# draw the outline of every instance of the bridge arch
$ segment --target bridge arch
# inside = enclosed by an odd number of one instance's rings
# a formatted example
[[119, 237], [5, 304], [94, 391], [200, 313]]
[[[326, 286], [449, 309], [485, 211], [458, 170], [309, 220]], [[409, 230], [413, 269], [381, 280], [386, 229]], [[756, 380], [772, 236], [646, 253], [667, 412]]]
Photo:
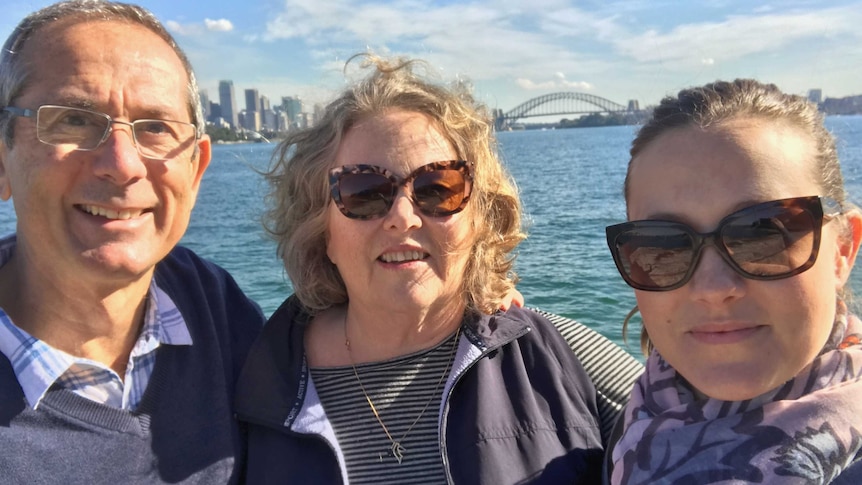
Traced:
[[571, 114], [581, 114], [601, 112], [628, 112], [628, 107], [601, 97], [590, 94], [574, 92], [558, 92], [535, 97], [502, 114], [498, 122], [498, 126], [505, 124], [511, 124], [522, 118]]

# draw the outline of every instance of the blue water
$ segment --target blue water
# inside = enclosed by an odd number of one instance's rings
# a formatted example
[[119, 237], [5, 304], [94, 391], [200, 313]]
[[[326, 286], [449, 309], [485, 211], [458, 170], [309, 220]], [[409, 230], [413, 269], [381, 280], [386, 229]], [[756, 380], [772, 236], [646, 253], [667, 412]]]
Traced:
[[[628, 156], [628, 148], [636, 128], [625, 126], [547, 131], [504, 132], [499, 134], [500, 147], [506, 164], [517, 180], [528, 217], [530, 237], [520, 247], [516, 267], [521, 280], [518, 286], [529, 305], [574, 318], [621, 343], [621, 322], [634, 303], [632, 291], [620, 280], [605, 244], [604, 229], [606, 225], [624, 220], [625, 214], [621, 192]], [[290, 285], [276, 256], [274, 244], [266, 238], [259, 222], [266, 187], [255, 169], [265, 169], [275, 144], [215, 145], [213, 160], [205, 176], [190, 227], [182, 243], [223, 266], [233, 274], [242, 288], [270, 314], [290, 292]], [[836, 136], [846, 182], [853, 202], [862, 203], [862, 116], [829, 118], [826, 123]], [[0, 235], [14, 231], [15, 220], [12, 204], [0, 202]], [[850, 283], [856, 295], [862, 295], [862, 270], [856, 270]]]

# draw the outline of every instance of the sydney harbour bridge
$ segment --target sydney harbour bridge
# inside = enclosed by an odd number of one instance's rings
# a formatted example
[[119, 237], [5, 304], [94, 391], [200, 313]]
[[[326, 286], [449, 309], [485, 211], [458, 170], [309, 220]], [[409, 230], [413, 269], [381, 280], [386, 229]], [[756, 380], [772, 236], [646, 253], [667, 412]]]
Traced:
[[585, 93], [571, 92], [558, 92], [540, 96], [527, 101], [506, 112], [498, 109], [494, 110], [496, 130], [505, 130], [524, 118], [580, 114], [604, 113], [637, 114], [641, 112], [637, 100], [629, 100], [627, 105], [622, 105], [601, 97]]

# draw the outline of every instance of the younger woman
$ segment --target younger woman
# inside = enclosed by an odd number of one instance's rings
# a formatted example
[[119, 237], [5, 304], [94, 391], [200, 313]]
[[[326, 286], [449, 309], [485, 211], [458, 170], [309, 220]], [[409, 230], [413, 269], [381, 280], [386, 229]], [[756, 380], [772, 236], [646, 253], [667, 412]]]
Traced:
[[635, 291], [644, 326], [642, 342], [649, 353], [645, 372], [636, 384], [611, 452], [612, 483], [765, 483], [799, 484], [828, 483], [837, 478], [861, 484], [862, 476], [858, 459], [862, 441], [862, 354], [860, 321], [847, 310], [845, 287], [862, 238], [862, 217], [847, 201], [833, 140], [813, 104], [752, 80], [739, 80], [684, 90], [675, 98], [665, 98], [633, 142], [625, 189], [629, 222], [607, 227], [608, 244], [623, 278]]

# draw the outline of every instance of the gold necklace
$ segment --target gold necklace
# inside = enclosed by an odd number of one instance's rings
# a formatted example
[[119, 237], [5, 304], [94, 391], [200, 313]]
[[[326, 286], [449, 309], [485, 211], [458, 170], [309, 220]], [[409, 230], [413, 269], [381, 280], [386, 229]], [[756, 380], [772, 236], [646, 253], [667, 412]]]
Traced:
[[381, 418], [377, 409], [365, 388], [361, 380], [352, 357], [350, 341], [347, 335], [347, 323], [345, 314], [344, 325], [344, 330], [345, 344], [354, 374], [362, 392], [368, 403], [375, 417], [391, 443], [389, 452], [401, 465], [406, 450], [401, 443], [406, 438], [423, 415], [434, 399], [440, 386], [448, 374], [451, 367], [460, 332], [460, 326], [457, 330], [446, 368], [438, 381], [433, 392], [416, 418], [402, 436], [400, 440], [395, 440]]

